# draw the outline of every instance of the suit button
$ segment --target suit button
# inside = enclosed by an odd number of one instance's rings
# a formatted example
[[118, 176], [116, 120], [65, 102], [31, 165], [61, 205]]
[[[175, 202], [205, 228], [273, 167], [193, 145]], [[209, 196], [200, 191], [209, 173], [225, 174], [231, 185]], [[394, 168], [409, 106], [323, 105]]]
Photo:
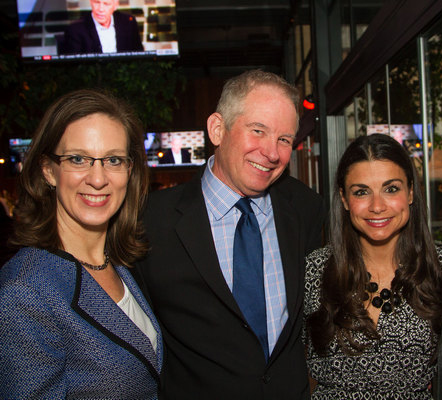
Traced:
[[244, 323], [243, 326], [245, 329], [249, 329], [249, 325], [246, 323]]
[[269, 375], [265, 375], [261, 378], [263, 382], [263, 383], [267, 384], [269, 383], [271, 379]]

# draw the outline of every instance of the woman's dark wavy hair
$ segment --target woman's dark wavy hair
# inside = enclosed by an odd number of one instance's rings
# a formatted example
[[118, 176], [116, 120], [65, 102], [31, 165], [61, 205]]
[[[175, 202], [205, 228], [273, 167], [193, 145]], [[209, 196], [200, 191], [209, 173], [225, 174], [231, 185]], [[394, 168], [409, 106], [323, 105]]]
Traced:
[[42, 169], [42, 163], [47, 161], [47, 156], [54, 152], [66, 129], [71, 123], [93, 114], [99, 113], [121, 123], [128, 137], [128, 155], [134, 160], [125, 198], [119, 210], [110, 220], [106, 240], [106, 248], [113, 264], [129, 266], [146, 252], [147, 245], [142, 239], [142, 225], [139, 217], [142, 205], [147, 195], [148, 183], [148, 174], [144, 147], [142, 126], [138, 118], [127, 104], [106, 91], [85, 89], [66, 94], [53, 103], [46, 112], [33, 136], [32, 143], [24, 161], [23, 169], [19, 178], [19, 200], [15, 210], [16, 220], [16, 230], [9, 243], [15, 246], [34, 246], [52, 251], [64, 248], [57, 230], [56, 207], [56, 191], [46, 182]]
[[402, 295], [420, 317], [430, 322], [434, 334], [439, 335], [441, 331], [442, 317], [442, 272], [430, 231], [427, 224], [427, 208], [422, 195], [417, 174], [409, 155], [397, 141], [387, 135], [376, 134], [368, 136], [361, 136], [349, 145], [340, 160], [336, 175], [331, 209], [329, 237], [332, 254], [325, 268], [323, 276], [321, 304], [320, 308], [308, 318], [308, 324], [314, 348], [319, 354], [324, 355], [330, 342], [336, 337], [341, 349], [347, 354], [359, 354], [367, 347], [354, 340], [354, 333], [358, 331], [363, 332], [367, 338], [379, 339], [376, 328], [363, 305], [363, 297], [368, 279], [361, 248], [358, 231], [352, 225], [349, 214], [342, 204], [340, 190], [345, 196], [345, 180], [351, 166], [359, 162], [377, 160], [390, 161], [402, 168], [407, 178], [408, 187], [413, 189], [413, 202], [410, 206], [410, 216], [408, 222], [401, 231], [395, 252], [396, 261], [403, 266], [397, 270], [392, 283], [392, 290], [397, 292], [401, 291]]

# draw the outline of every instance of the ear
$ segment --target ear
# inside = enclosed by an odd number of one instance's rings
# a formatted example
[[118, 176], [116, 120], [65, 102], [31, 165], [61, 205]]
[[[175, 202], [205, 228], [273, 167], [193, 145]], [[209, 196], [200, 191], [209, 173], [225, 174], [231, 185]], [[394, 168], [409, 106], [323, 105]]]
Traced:
[[340, 195], [340, 197], [344, 207], [348, 212], [349, 208], [347, 201], [345, 197], [344, 192], [342, 188], [339, 189]]
[[409, 205], [411, 205], [413, 203], [414, 195], [413, 188], [413, 184], [412, 184], [409, 191], [408, 200]]
[[217, 146], [221, 143], [225, 128], [223, 118], [221, 114], [217, 113], [212, 113], [209, 117], [207, 121], [207, 125], [208, 135], [213, 145]]
[[51, 186], [56, 187], [56, 181], [54, 173], [53, 166], [52, 162], [46, 157], [44, 157], [41, 162], [41, 168], [44, 176], [46, 180]]

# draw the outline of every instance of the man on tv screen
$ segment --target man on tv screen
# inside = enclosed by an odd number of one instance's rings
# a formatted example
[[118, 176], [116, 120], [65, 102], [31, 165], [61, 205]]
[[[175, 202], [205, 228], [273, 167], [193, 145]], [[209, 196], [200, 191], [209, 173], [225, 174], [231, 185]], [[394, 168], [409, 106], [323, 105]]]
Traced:
[[160, 164], [185, 164], [191, 162], [191, 155], [187, 149], [182, 148], [182, 138], [178, 135], [174, 134], [171, 139], [171, 148], [166, 151], [164, 155], [159, 161]]
[[133, 16], [116, 11], [119, 4], [118, 0], [90, 0], [91, 10], [91, 14], [80, 20], [73, 23], [66, 28], [63, 42], [59, 48], [59, 53], [64, 54], [107, 53], [138, 51], [145, 51], [141, 42], [137, 21]]

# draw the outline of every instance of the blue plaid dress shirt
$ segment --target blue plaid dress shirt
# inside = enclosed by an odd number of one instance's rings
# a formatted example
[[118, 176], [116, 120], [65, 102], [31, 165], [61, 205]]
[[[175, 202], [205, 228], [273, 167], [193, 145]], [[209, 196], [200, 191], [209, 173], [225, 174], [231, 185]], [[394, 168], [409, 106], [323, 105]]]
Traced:
[[[283, 271], [273, 214], [273, 210], [270, 195], [267, 193], [260, 197], [252, 198], [251, 206], [257, 218], [261, 230], [263, 245], [264, 275], [269, 353], [271, 353], [288, 318], [285, 284]], [[242, 213], [234, 205], [239, 200], [240, 196], [217, 178], [212, 171], [214, 157], [209, 158], [202, 180], [202, 188], [218, 258], [223, 275], [230, 290], [232, 291], [233, 281], [233, 244], [236, 225]]]

